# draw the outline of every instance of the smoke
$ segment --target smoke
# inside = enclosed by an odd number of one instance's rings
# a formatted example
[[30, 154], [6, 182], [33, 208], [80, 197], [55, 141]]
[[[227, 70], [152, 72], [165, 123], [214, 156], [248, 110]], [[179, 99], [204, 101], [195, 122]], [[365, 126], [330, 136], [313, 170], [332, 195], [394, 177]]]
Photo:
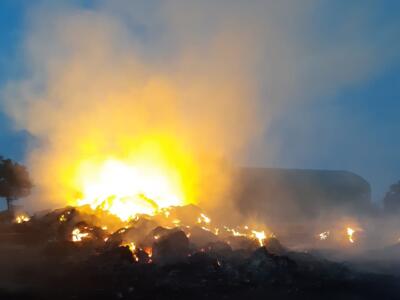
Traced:
[[28, 130], [38, 141], [37, 146], [30, 150], [28, 162], [37, 189], [36, 206], [39, 199], [64, 204], [76, 194], [73, 179], [77, 161], [88, 159], [105, 159], [109, 156], [128, 157], [133, 149], [140, 152], [151, 148], [153, 159], [157, 160], [160, 152], [166, 149], [176, 158], [170, 163], [189, 165], [192, 169], [203, 168], [194, 174], [195, 185], [203, 188], [202, 178], [212, 181], [209, 187], [223, 187], [224, 176], [216, 176], [215, 158], [226, 158], [240, 151], [260, 126], [257, 115], [257, 91], [252, 70], [256, 62], [256, 38], [251, 29], [228, 30], [221, 20], [214, 19], [213, 29], [196, 37], [179, 30], [168, 7], [157, 7], [151, 13], [160, 14], [168, 44], [174, 39], [171, 49], [161, 50], [169, 47], [146, 31], [153, 23], [137, 29], [123, 17], [112, 13], [112, 9], [100, 6], [96, 9], [63, 8], [39, 9], [32, 17], [31, 26], [25, 45], [29, 75], [26, 79], [8, 84], [6, 92], [6, 108], [19, 127]]
[[[316, 10], [325, 8], [313, 1], [255, 1], [248, 3], [237, 1], [148, 1], [144, 2], [118, 1], [95, 1], [89, 7], [44, 3], [29, 15], [26, 38], [22, 46], [27, 73], [23, 79], [9, 82], [4, 90], [5, 110], [13, 118], [18, 129], [25, 129], [36, 138], [37, 142], [29, 151], [28, 164], [36, 186], [36, 195], [31, 199], [36, 207], [65, 204], [76, 192], [72, 175], [76, 170], [76, 161], [88, 159], [101, 160], [108, 156], [129, 157], [132, 149], [151, 148], [154, 153], [152, 158], [157, 160], [159, 152], [167, 147], [177, 158], [169, 163], [189, 166], [193, 170], [184, 174], [196, 198], [219, 198], [229, 185], [229, 170], [223, 161], [244, 160], [250, 149], [266, 149], [264, 136], [271, 121], [275, 119], [289, 106], [307, 101], [311, 96], [362, 80], [380, 65], [373, 58], [376, 50], [361, 39], [352, 39], [358, 32], [357, 17], [346, 23], [346, 32], [333, 42], [319, 40], [321, 34], [313, 24], [316, 19]], [[273, 157], [274, 153], [262, 153], [263, 157]]]

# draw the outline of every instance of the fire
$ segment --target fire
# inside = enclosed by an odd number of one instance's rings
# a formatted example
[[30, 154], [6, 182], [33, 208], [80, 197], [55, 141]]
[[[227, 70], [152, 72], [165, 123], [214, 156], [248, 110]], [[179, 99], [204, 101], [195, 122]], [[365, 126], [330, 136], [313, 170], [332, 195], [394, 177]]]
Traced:
[[152, 247], [146, 247], [142, 250], [144, 250], [144, 253], [145, 251], [150, 258], [152, 257]]
[[121, 245], [124, 246], [128, 246], [129, 250], [133, 253], [135, 252], [136, 248], [136, 247], [135, 243], [131, 242]]
[[349, 242], [352, 243], [354, 243], [353, 235], [355, 231], [355, 230], [349, 227], [346, 228], [348, 229], [346, 229]]
[[260, 231], [252, 230], [252, 233], [254, 236], [258, 241], [261, 247], [262, 246], [264, 245], [264, 240], [266, 239], [266, 235], [264, 231]]
[[78, 228], [74, 228], [72, 232], [72, 241], [75, 242], [80, 242], [84, 239], [89, 237], [89, 233], [85, 232], [80, 232], [82, 231]]
[[[267, 237], [265, 231], [250, 230], [248, 226], [244, 226], [243, 228], [247, 231], [245, 232], [243, 232], [236, 229], [231, 228], [224, 226], [224, 229], [228, 232], [232, 234], [234, 236], [240, 236], [250, 238], [257, 240], [260, 246], [263, 246], [265, 241]], [[275, 235], [271, 234], [270, 237], [272, 237]], [[219, 231], [220, 230], [216, 231], [219, 232]]]
[[211, 221], [212, 220], [203, 213], [201, 213], [197, 220], [198, 223], [202, 223], [203, 222], [207, 224], [209, 224]]
[[319, 233], [318, 237], [319, 237], [320, 240], [327, 240], [330, 234], [330, 231], [326, 231]]
[[224, 226], [224, 228], [227, 232], [232, 233], [233, 236], [247, 236], [247, 234], [245, 233], [240, 232], [232, 228], [228, 228], [227, 226]]
[[152, 255], [152, 251], [153, 251], [152, 247], [144, 247], [143, 249], [139, 247], [138, 248], [134, 242], [128, 242], [120, 244], [123, 247], [128, 247], [132, 255], [133, 259], [137, 262], [141, 261], [136, 250], [143, 251], [147, 254], [149, 259], [148, 262], [149, 263], [153, 262], [152, 261], [151, 259]]
[[175, 225], [177, 226], [182, 222], [178, 219], [175, 219], [171, 222]]
[[81, 191], [82, 196], [78, 200], [78, 205], [89, 205], [93, 209], [101, 209], [117, 216], [124, 221], [134, 218], [138, 214], [144, 214], [153, 215], [162, 209], [172, 206], [179, 206], [185, 204], [183, 193], [183, 188], [180, 184], [179, 176], [174, 172], [162, 165], [153, 165], [145, 163], [139, 163], [136, 165], [131, 162], [114, 159], [109, 159], [98, 164], [92, 163], [88, 163], [82, 164], [79, 173], [82, 188]]
[[19, 224], [30, 221], [30, 217], [26, 215], [19, 215], [15, 218], [15, 222]]

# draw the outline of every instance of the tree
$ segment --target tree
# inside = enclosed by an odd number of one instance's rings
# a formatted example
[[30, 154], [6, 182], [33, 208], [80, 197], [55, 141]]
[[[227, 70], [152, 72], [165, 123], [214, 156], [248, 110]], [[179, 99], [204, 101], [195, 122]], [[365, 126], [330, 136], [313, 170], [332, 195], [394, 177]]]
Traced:
[[0, 197], [4, 197], [7, 202], [7, 208], [10, 209], [11, 202], [21, 197], [29, 196], [32, 186], [32, 184], [26, 167], [15, 162], [10, 159], [6, 159], [0, 156]]
[[400, 212], [400, 181], [390, 186], [390, 189], [386, 194], [384, 198], [384, 208], [386, 212], [391, 213], [395, 213]]

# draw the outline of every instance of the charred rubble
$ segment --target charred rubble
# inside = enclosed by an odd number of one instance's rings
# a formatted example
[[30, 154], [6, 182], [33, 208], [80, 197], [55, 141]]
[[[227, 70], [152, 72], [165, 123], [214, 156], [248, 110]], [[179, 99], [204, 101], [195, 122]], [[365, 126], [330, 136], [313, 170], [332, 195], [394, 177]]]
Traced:
[[[397, 277], [355, 271], [343, 264], [329, 261], [321, 257], [304, 252], [293, 252], [281, 245], [276, 237], [268, 237], [262, 247], [254, 240], [244, 236], [230, 236], [222, 239], [209, 231], [195, 226], [189, 231], [179, 226], [168, 228], [159, 225], [157, 221], [145, 218], [137, 218], [133, 224], [117, 229], [111, 233], [100, 226], [99, 215], [69, 207], [34, 216], [28, 221], [17, 224], [11, 214], [5, 211], [0, 217], [1, 252], [0, 299], [243, 299], [247, 298], [296, 299], [400, 299], [400, 290]], [[81, 235], [74, 238], [72, 232], [77, 229]], [[140, 243], [126, 243], [126, 240], [140, 241]]]

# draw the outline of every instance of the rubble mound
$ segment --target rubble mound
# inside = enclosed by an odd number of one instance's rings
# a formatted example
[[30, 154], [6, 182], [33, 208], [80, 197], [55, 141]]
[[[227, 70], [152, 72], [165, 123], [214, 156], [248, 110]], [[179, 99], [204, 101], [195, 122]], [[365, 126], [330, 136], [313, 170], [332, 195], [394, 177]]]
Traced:
[[356, 272], [343, 265], [303, 252], [293, 252], [281, 245], [277, 238], [268, 238], [262, 246], [255, 240], [242, 235], [224, 237], [213, 233], [205, 226], [177, 226], [168, 228], [162, 222], [144, 217], [132, 220], [130, 224], [110, 232], [109, 227], [101, 226], [98, 217], [82, 210], [69, 207], [32, 217], [24, 223], [2, 222], [0, 235], [3, 242], [0, 246], [0, 299], [7, 299], [254, 299], [258, 298], [285, 299], [400, 299], [400, 289], [397, 278], [390, 276]]

